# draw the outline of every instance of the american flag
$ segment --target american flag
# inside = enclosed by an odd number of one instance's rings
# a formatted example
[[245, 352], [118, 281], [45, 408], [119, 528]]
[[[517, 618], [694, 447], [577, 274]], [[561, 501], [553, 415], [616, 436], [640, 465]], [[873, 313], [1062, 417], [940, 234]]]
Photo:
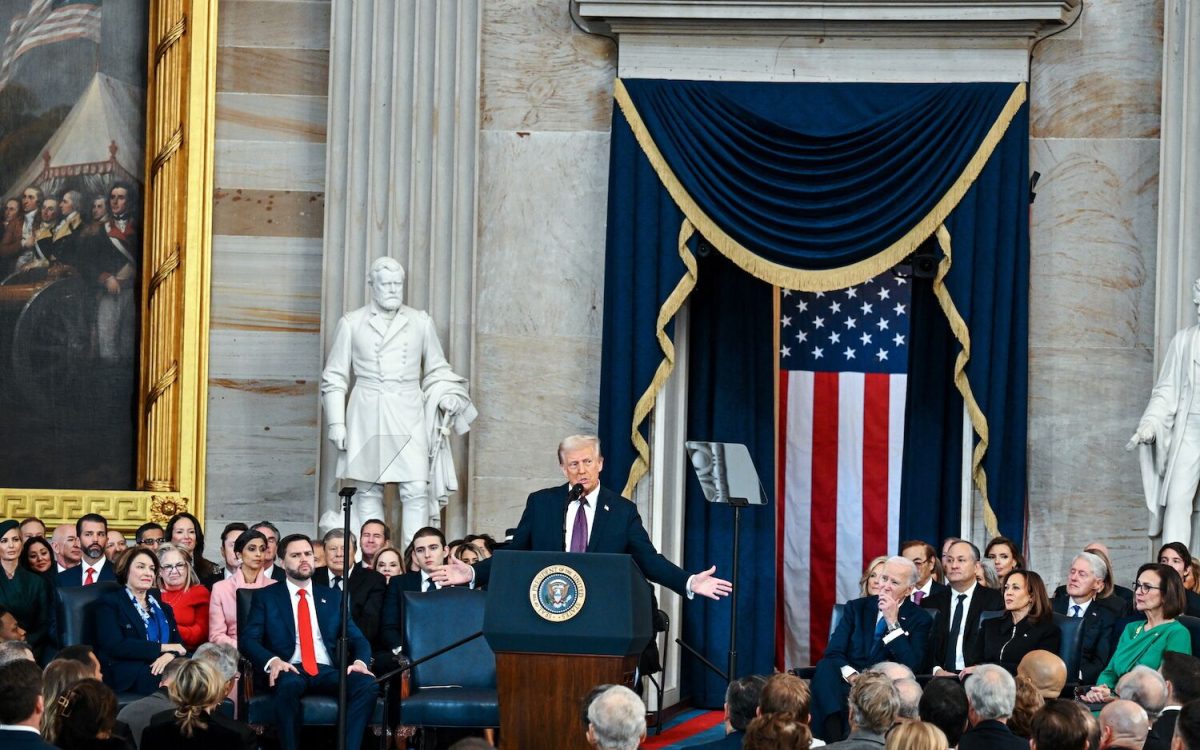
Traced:
[[101, 0], [31, 0], [29, 8], [24, 14], [14, 17], [10, 24], [9, 33], [0, 52], [0, 90], [6, 86], [12, 75], [17, 60], [28, 51], [41, 46], [71, 39], [89, 39], [98, 44], [101, 40]]
[[776, 654], [781, 666], [791, 667], [814, 663], [823, 654], [829, 635], [832, 605], [859, 597], [859, 581], [865, 564], [878, 555], [893, 554], [898, 542], [899, 499], [907, 376], [910, 282], [886, 272], [858, 286], [830, 292], [779, 291], [777, 328], [778, 334], [777, 496], [784, 499], [777, 504], [777, 605]]

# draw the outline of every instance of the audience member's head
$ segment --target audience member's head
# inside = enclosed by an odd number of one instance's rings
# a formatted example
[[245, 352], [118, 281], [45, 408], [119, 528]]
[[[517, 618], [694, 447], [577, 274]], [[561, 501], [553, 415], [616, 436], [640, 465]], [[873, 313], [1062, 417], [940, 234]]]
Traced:
[[1115, 700], [1104, 706], [1099, 715], [1101, 734], [1100, 748], [1103, 750], [1112, 746], [1139, 748], [1145, 744], [1150, 725], [1146, 711], [1136, 703], [1126, 700]]
[[596, 697], [587, 710], [589, 725], [587, 735], [589, 742], [598, 750], [635, 750], [646, 736], [645, 705], [633, 691], [623, 686], [618, 685], [609, 688]]
[[412, 542], [412, 559], [419, 569], [427, 573], [432, 572], [435, 568], [444, 564], [448, 553], [445, 543], [445, 537], [442, 531], [434, 527], [425, 527], [415, 532]]
[[1146, 563], [1139, 567], [1134, 585], [1150, 586], [1144, 601], [1135, 598], [1135, 607], [1144, 612], [1161, 608], [1161, 617], [1165, 620], [1172, 620], [1185, 612], [1186, 608], [1185, 592], [1181, 577], [1174, 567], [1159, 563]]
[[1019, 737], [1028, 738], [1030, 734], [1032, 717], [1043, 708], [1046, 700], [1038, 689], [1028, 677], [1018, 674], [1016, 678], [1016, 694], [1012, 716], [1008, 719], [1007, 724], [1011, 732]]
[[54, 704], [46, 710], [54, 715], [48, 725], [50, 731], [44, 734], [63, 750], [71, 750], [93, 746], [95, 740], [110, 736], [114, 727], [118, 704], [115, 693], [100, 681], [88, 678], [81, 681], [67, 689]]
[[17, 619], [12, 612], [0, 605], [0, 642], [9, 641], [24, 641], [27, 632], [21, 627]]
[[724, 706], [726, 718], [730, 730], [744, 732], [750, 722], [757, 713], [762, 692], [766, 679], [759, 675], [751, 675], [732, 681], [727, 687]]
[[741, 747], [745, 750], [807, 750], [810, 746], [812, 739], [811, 731], [807, 724], [799, 720], [790, 712], [781, 712], [761, 715], [752, 720], [748, 726]]
[[882, 575], [884, 566], [888, 558], [887, 556], [878, 556], [870, 561], [864, 568], [859, 582], [860, 588], [860, 596], [872, 596], [878, 594], [880, 579]]
[[41, 671], [32, 660], [19, 660], [0, 666], [0, 724], [11, 726], [21, 725], [39, 729], [45, 708], [42, 692]]
[[55, 553], [49, 541], [42, 537], [32, 537], [24, 541], [20, 562], [21, 566], [33, 572], [41, 574], [50, 574], [56, 572], [55, 563]]
[[1151, 721], [1155, 721], [1166, 704], [1167, 696], [1167, 687], [1164, 679], [1160, 673], [1145, 665], [1137, 665], [1118, 680], [1115, 693], [1119, 698], [1135, 702], [1145, 710]]
[[98, 680], [102, 680], [102, 671], [100, 662], [91, 646], [86, 644], [75, 644], [62, 648], [56, 655], [56, 660], [69, 660], [77, 662], [87, 667], [90, 671], [87, 676]]
[[19, 527], [21, 540], [23, 541], [33, 537], [46, 537], [46, 527], [43, 521], [35, 517], [29, 517], [20, 521]]
[[589, 725], [590, 721], [588, 716], [588, 712], [592, 703], [597, 698], [614, 685], [610, 684], [601, 684], [592, 688], [583, 698], [580, 705], [582, 723], [585, 730]]
[[949, 747], [948, 739], [942, 730], [933, 724], [920, 721], [913, 721], [900, 724], [887, 735], [886, 750], [945, 750]]
[[974, 672], [965, 682], [965, 688], [970, 708], [970, 720], [972, 725], [985, 721], [992, 720], [1004, 722], [1011, 716], [1015, 702], [1016, 687], [1014, 679], [1005, 669], [993, 664], [985, 664], [977, 667]]
[[357, 541], [353, 531], [350, 535], [348, 552], [346, 549], [344, 529], [336, 528], [327, 532], [322, 539], [325, 547], [326, 559], [326, 565], [331, 575], [343, 575], [345, 571], [345, 564], [347, 558], [351, 561], [351, 566], [356, 555]]
[[266, 537], [268, 545], [267, 552], [267, 556], [264, 566], [268, 568], [275, 563], [278, 552], [278, 544], [280, 537], [278, 528], [270, 522], [264, 520], [250, 527], [253, 530], [260, 531]]
[[388, 545], [391, 539], [391, 530], [385, 522], [376, 518], [366, 520], [362, 525], [359, 533], [363, 559], [368, 562], [373, 561], [375, 554]]
[[457, 547], [453, 552], [453, 556], [469, 565], [474, 565], [481, 560], [485, 558], [482, 552], [482, 548], [474, 543], [468, 543], [464, 542]]
[[1200, 659], [1190, 655], [1172, 651], [1164, 651], [1159, 670], [1166, 684], [1168, 695], [1168, 705], [1180, 705], [1200, 699]]
[[872, 665], [867, 671], [882, 673], [894, 682], [904, 679], [915, 679], [915, 675], [912, 670], [906, 665], [892, 661], [884, 661]]
[[922, 588], [929, 579], [934, 575], [937, 558], [937, 553], [933, 546], [921, 540], [909, 540], [901, 543], [900, 548], [900, 554], [912, 561], [918, 570], [917, 588]]
[[897, 721], [914, 721], [919, 720], [919, 705], [923, 692], [921, 686], [915, 679], [904, 678], [893, 681], [899, 700], [899, 707], [897, 717]]
[[289, 579], [296, 581], [302, 581], [310, 579], [314, 570], [314, 556], [311, 540], [303, 534], [291, 534], [278, 541], [278, 559]]
[[110, 530], [107, 532], [104, 555], [111, 564], [119, 554], [128, 548], [127, 540], [122, 532], [114, 530]]
[[86, 513], [76, 521], [75, 529], [83, 558], [91, 565], [103, 559], [107, 540], [107, 521], [105, 517], [96, 513]]
[[1107, 546], [1099, 542], [1092, 542], [1084, 548], [1084, 552], [1097, 556], [1102, 561], [1106, 568], [1104, 576], [1104, 584], [1096, 598], [1106, 598], [1113, 595], [1115, 588], [1115, 576], [1114, 569]]
[[94, 671], [90, 665], [73, 659], [56, 658], [47, 665], [42, 676], [42, 692], [48, 708], [44, 715], [41, 729], [44, 735], [53, 738], [53, 730], [51, 726], [56, 716], [56, 708], [59, 697], [71, 687], [85, 679], [94, 678]]
[[922, 721], [937, 726], [945, 735], [950, 746], [956, 746], [968, 723], [969, 705], [965, 689], [957, 680], [947, 679], [934, 679], [926, 685], [919, 706], [919, 714]]
[[957, 591], [964, 592], [976, 583], [976, 570], [980, 557], [979, 549], [971, 542], [963, 540], [958, 540], [950, 544], [948, 551], [943, 557], [943, 563], [946, 568], [946, 577], [949, 585]]
[[160, 524], [153, 522], [148, 522], [138, 527], [135, 532], [135, 544], [142, 546], [147, 546], [153, 548], [157, 548], [165, 539], [165, 530]]
[[190, 660], [184, 658], [175, 658], [165, 664], [159, 678], [159, 688], [167, 688], [173, 682], [182, 666]]
[[995, 537], [987, 544], [984, 557], [993, 562], [997, 575], [1001, 580], [1014, 570], [1026, 568], [1025, 561], [1015, 542], [1006, 537]]
[[895, 723], [899, 708], [899, 697], [892, 681], [882, 674], [866, 672], [859, 675], [852, 686], [849, 695], [850, 723], [853, 730], [882, 735]]
[[1081, 552], [1074, 558], [1068, 571], [1066, 588], [1069, 595], [1076, 601], [1083, 602], [1101, 596], [1108, 574], [1108, 566], [1106, 561], [1097, 554], [1089, 552]]
[[216, 666], [206, 659], [195, 658], [187, 661], [181, 666], [175, 679], [168, 688], [168, 695], [177, 708], [174, 715], [183, 737], [191, 738], [197, 730], [207, 729], [207, 718], [211, 710], [221, 703], [227, 692], [227, 681], [223, 679]]
[[993, 589], [999, 589], [1001, 585], [1001, 577], [998, 573], [992, 560], [986, 558], [979, 561], [976, 565], [976, 572], [975, 577], [978, 584], [986, 588]]
[[1067, 681], [1067, 671], [1065, 663], [1057, 654], [1044, 650], [1035, 650], [1026, 654], [1022, 659], [1017, 668], [1017, 677], [1026, 677], [1038, 690], [1045, 699], [1055, 699], [1059, 697]]
[[1174, 740], [1177, 744], [1172, 746], [1173, 750], [1200, 750], [1200, 701], [1193, 701], [1181, 707], [1177, 719]]
[[74, 524], [63, 524], [56, 527], [51, 538], [51, 545], [55, 553], [57, 564], [65, 568], [76, 566], [81, 563], [82, 553], [77, 532]]
[[239, 536], [249, 530], [245, 523], [237, 522], [227, 523], [220, 536], [223, 565], [230, 571], [236, 570], [240, 563], [234, 548]]
[[802, 722], [807, 722], [809, 718], [811, 695], [808, 683], [796, 676], [788, 673], [776, 673], [767, 678], [763, 686], [759, 701], [759, 713], [763, 714], [788, 712]]
[[1062, 700], [1052, 700], [1047, 703], [1044, 708], [1035, 715], [1031, 723], [1030, 746], [1031, 750], [1088, 750], [1089, 734], [1088, 724], [1084, 714], [1086, 709], [1072, 701]]
[[481, 737], [467, 737], [457, 741], [450, 746], [448, 750], [495, 750], [494, 746]]
[[194, 654], [194, 660], [206, 661], [215, 667], [225, 685], [225, 692], [229, 691], [233, 683], [238, 677], [238, 665], [240, 657], [237, 648], [231, 645], [209, 642], [199, 645]]
[[0, 666], [19, 661], [34, 661], [34, 656], [31, 648], [29, 644], [23, 641], [2, 641], [0, 644]]

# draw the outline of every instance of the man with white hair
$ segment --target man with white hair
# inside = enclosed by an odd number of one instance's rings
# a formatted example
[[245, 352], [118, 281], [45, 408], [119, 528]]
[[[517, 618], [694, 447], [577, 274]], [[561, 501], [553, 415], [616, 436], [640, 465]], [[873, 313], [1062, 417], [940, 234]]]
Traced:
[[594, 699], [587, 709], [588, 728], [587, 739], [596, 750], [636, 750], [647, 734], [645, 719], [646, 705], [633, 691], [618, 684], [607, 689]]
[[1056, 593], [1052, 603], [1054, 612], [1083, 620], [1080, 624], [1080, 650], [1079, 673], [1070, 676], [1072, 680], [1077, 680], [1082, 684], [1094, 684], [1111, 657], [1113, 645], [1112, 636], [1113, 626], [1116, 616], [1110, 608], [1101, 605], [1098, 599], [1105, 586], [1108, 570], [1106, 563], [1101, 557], [1090, 552], [1081, 552], [1073, 560], [1069, 569], [1065, 589], [1061, 594]]
[[845, 605], [843, 616], [830, 639], [824, 656], [817, 666], [812, 682], [812, 727], [814, 735], [829, 743], [845, 738], [848, 729], [846, 709], [851, 685], [861, 671], [882, 661], [893, 661], [915, 670], [923, 662], [933, 618], [909, 599], [909, 594], [918, 580], [918, 570], [911, 560], [902, 556], [888, 558], [881, 572], [879, 594], [852, 600]]
[[1119, 679], [1115, 692], [1120, 699], [1133, 701], [1142, 707], [1146, 712], [1150, 721], [1156, 721], [1167, 702], [1168, 690], [1165, 680], [1159, 672], [1145, 665], [1137, 665]]
[[[444, 355], [433, 321], [426, 312], [403, 305], [405, 274], [403, 267], [393, 258], [381, 257], [372, 263], [367, 279], [372, 297], [369, 304], [345, 314], [337, 325], [322, 377], [320, 390], [329, 439], [338, 451], [336, 476], [359, 487], [352, 511], [351, 528], [358, 529], [370, 518], [384, 518], [383, 484], [397, 483], [402, 507], [400, 548], [406, 546], [420, 527], [440, 526], [440, 512], [457, 483], [447, 440], [451, 429], [462, 435], [477, 414], [469, 396], [467, 381], [452, 370]], [[342, 527], [341, 512], [329, 511], [320, 520], [322, 530]]]
[[1003, 668], [994, 664], [985, 664], [977, 667], [964, 684], [969, 704], [968, 719], [971, 727], [960, 738], [958, 750], [1026, 750], [1029, 746], [1028, 741], [1011, 733], [1006, 723], [1011, 716], [1015, 705], [1016, 687], [1014, 678]]
[[1099, 714], [1101, 733], [1100, 750], [1142, 750], [1149, 730], [1149, 721], [1145, 710], [1136, 703], [1126, 700], [1116, 700], [1106, 705]]

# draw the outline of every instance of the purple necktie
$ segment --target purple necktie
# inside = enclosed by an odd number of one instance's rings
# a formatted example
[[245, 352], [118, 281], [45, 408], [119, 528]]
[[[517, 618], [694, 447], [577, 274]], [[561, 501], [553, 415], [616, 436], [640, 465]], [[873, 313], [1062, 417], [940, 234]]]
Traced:
[[586, 514], [587, 501], [585, 497], [580, 499], [579, 505], [573, 525], [570, 552], [586, 552], [588, 541], [588, 530]]
[[924, 592], [919, 590], [913, 593], [913, 600], [915, 604], [920, 605], [924, 596]]

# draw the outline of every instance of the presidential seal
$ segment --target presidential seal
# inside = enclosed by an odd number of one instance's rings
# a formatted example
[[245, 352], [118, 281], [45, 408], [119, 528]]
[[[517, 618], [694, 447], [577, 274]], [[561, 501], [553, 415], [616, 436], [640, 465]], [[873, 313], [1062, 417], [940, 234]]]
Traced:
[[554, 622], [566, 621], [578, 614], [586, 599], [586, 587], [582, 578], [574, 569], [563, 565], [553, 565], [542, 569], [533, 579], [529, 591], [530, 602], [535, 612], [543, 619]]

